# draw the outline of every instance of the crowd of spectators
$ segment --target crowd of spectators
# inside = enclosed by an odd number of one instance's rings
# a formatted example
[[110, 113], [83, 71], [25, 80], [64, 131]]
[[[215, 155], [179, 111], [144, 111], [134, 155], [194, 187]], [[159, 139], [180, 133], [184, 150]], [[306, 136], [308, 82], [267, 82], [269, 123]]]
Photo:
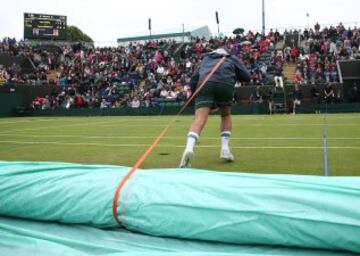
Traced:
[[204, 53], [208, 52], [218, 47], [225, 47], [232, 53], [240, 57], [244, 65], [250, 70], [252, 77], [250, 84], [265, 84], [268, 79], [271, 64], [283, 65], [281, 55], [275, 56], [267, 63], [259, 61], [262, 55], [266, 54], [270, 55], [274, 48], [274, 37], [271, 33], [267, 38], [257, 33], [248, 32], [246, 35], [229, 38], [205, 40], [195, 37], [191, 43], [184, 44], [171, 41], [153, 41], [145, 44], [133, 43], [115, 48], [87, 48], [80, 45], [69, 47], [61, 47], [62, 54], [57, 62], [52, 62], [57, 70], [57, 74], [53, 82], [59, 85], [60, 91], [43, 98], [34, 99], [33, 108], [51, 108], [62, 107], [66, 108], [77, 107], [91, 107], [110, 108], [127, 106], [135, 108], [141, 106], [147, 107], [156, 106], [165, 101], [175, 102], [180, 105], [191, 96], [190, 82], [193, 71], [198, 65]]
[[[276, 43], [284, 39], [278, 31], [270, 31], [266, 36], [252, 31], [234, 37], [216, 38], [208, 40], [195, 38], [189, 43], [184, 44], [173, 41], [151, 41], [143, 44], [139, 43], [132, 43], [114, 48], [100, 48], [86, 47], [82, 44], [44, 45], [32, 45], [27, 42], [6, 38], [0, 42], [0, 54], [23, 57], [29, 59], [34, 68], [32, 72], [24, 72], [19, 65], [15, 64], [9, 67], [0, 67], [0, 85], [6, 83], [15, 83], [37, 85], [52, 83], [58, 85], [57, 89], [45, 97], [36, 98], [32, 104], [33, 108], [67, 108], [98, 107], [102, 108], [156, 106], [165, 101], [175, 102], [180, 105], [191, 96], [190, 81], [193, 72], [200, 62], [203, 54], [219, 47], [224, 47], [237, 56], [250, 72], [251, 80], [247, 85], [254, 85], [258, 86], [274, 84], [278, 87], [284, 87], [283, 64], [292, 62], [296, 63], [296, 73], [292, 82], [299, 85], [338, 82], [339, 77], [337, 72], [336, 61], [340, 59], [353, 59], [360, 58], [360, 30], [356, 28], [346, 29], [340, 22], [339, 26], [321, 29], [318, 24], [312, 29], [297, 32], [302, 39], [300, 45], [293, 40], [291, 45], [286, 45], [282, 48], [276, 48]], [[295, 32], [284, 32], [284, 37]], [[56, 74], [49, 77], [50, 71]]]
[[342, 23], [336, 26], [325, 27], [322, 31], [321, 26], [317, 23], [314, 28], [309, 30], [305, 29], [301, 36], [303, 40], [296, 54], [297, 58], [296, 64], [297, 64], [294, 82], [298, 84], [332, 83], [339, 81], [339, 77], [336, 64], [336, 60], [347, 60], [360, 59], [360, 29], [355, 27], [352, 30], [350, 27], [346, 29]]

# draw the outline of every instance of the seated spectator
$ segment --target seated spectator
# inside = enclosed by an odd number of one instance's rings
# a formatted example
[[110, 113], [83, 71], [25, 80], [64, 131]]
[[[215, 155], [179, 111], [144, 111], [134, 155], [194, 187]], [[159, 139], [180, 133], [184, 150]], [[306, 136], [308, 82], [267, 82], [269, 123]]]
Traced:
[[43, 104], [45, 100], [45, 98], [41, 97], [36, 97], [32, 103], [31, 106], [34, 109], [42, 109]]
[[140, 102], [138, 98], [136, 96], [131, 102], [131, 108], [139, 108], [140, 106]]
[[151, 101], [149, 97], [146, 97], [144, 101], [144, 105], [143, 106], [147, 108], [151, 107], [152, 106]]
[[66, 110], [67, 109], [71, 108], [73, 106], [74, 102], [74, 98], [69, 95], [67, 97], [66, 95], [66, 100], [64, 102]]
[[8, 80], [9, 79], [9, 75], [4, 67], [0, 65], [0, 86], [5, 84]]
[[294, 84], [303, 84], [304, 82], [302, 75], [300, 71], [296, 71], [295, 77], [294, 80]]
[[6, 79], [4, 74], [0, 73], [0, 86], [4, 85], [7, 81], [7, 79]]
[[160, 93], [160, 97], [165, 98], [167, 98], [169, 94], [169, 92], [164, 88], [163, 88]]
[[51, 103], [49, 99], [49, 96], [47, 96], [43, 99], [42, 108], [40, 109], [47, 110], [45, 109], [50, 109], [51, 107]]
[[101, 109], [106, 108], [108, 108], [109, 104], [108, 106], [108, 103], [104, 97], [101, 101], [100, 106]]
[[6, 80], [4, 76], [2, 75], [0, 75], [0, 86], [3, 86], [6, 82]]
[[184, 87], [184, 91], [185, 97], [186, 100], [190, 98], [192, 94], [191, 87], [189, 85], [185, 85]]
[[170, 99], [176, 99], [178, 94], [179, 93], [175, 91], [175, 88], [172, 88], [168, 93], [167, 97], [165, 98]]
[[79, 108], [81, 108], [85, 106], [85, 101], [83, 96], [79, 94], [77, 94], [75, 98], [75, 102], [74, 105]]

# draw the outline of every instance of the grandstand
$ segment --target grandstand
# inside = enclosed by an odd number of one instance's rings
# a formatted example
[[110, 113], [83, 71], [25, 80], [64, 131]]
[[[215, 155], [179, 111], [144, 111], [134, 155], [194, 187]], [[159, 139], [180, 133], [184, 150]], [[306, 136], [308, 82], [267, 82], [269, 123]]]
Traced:
[[[334, 89], [333, 103], [341, 103], [351, 98], [354, 103], [358, 97], [351, 84], [357, 84], [357, 78], [353, 74], [351, 80], [347, 80], [345, 90], [343, 84], [344, 78], [342, 72], [344, 60], [354, 63], [360, 58], [359, 49], [356, 45], [359, 39], [359, 29], [347, 29], [340, 23], [336, 26], [326, 27], [320, 31], [312, 29], [301, 32], [291, 31], [282, 33], [270, 31], [266, 36], [249, 31], [241, 35], [222, 38], [206, 38], [210, 35], [207, 25], [191, 32], [154, 35], [119, 39], [120, 46], [113, 48], [94, 48], [90, 45], [48, 44], [33, 45], [22, 41], [18, 42], [5, 38], [0, 45], [0, 65], [2, 65], [2, 92], [9, 92], [10, 88], [17, 87], [15, 94], [28, 84], [33, 85], [41, 85], [33, 88], [31, 95], [23, 96], [21, 101], [11, 101], [7, 113], [15, 113], [13, 109], [29, 109], [34, 115], [40, 109], [44, 110], [64, 108], [72, 109], [77, 108], [137, 108], [137, 104], [131, 104], [135, 100], [140, 102], [139, 108], [160, 107], [159, 113], [163, 111], [163, 107], [180, 107], [191, 94], [189, 84], [192, 73], [203, 55], [216, 47], [226, 47], [241, 59], [251, 73], [251, 82], [237, 89], [235, 100], [240, 107], [252, 104], [251, 95], [253, 86], [261, 86], [262, 105], [270, 100], [272, 88], [275, 84], [275, 76], [278, 75], [283, 81], [285, 88], [277, 93], [278, 108], [273, 111], [286, 112], [292, 111], [292, 89], [294, 84], [300, 84], [303, 97], [303, 106], [321, 102], [325, 84], [331, 83]], [[316, 99], [310, 92], [315, 90], [319, 91]], [[317, 107], [313, 106], [314, 113]], [[184, 35], [186, 40], [182, 41]]]

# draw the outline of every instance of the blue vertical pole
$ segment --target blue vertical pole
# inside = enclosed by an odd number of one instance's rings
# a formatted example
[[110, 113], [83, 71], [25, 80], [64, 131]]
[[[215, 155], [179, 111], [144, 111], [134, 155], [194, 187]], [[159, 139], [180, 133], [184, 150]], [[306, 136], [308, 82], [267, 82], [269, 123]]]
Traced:
[[324, 108], [323, 123], [323, 160], [324, 176], [328, 176], [329, 174], [328, 161], [327, 144], [327, 111], [328, 113], [327, 104], [325, 100], [324, 104]]

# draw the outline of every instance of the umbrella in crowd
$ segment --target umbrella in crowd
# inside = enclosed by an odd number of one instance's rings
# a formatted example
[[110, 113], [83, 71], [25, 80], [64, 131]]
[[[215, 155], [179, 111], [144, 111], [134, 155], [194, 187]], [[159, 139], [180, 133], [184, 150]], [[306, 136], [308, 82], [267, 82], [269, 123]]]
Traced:
[[237, 35], [240, 34], [244, 33], [245, 30], [242, 28], [236, 28], [233, 32], [233, 34]]

